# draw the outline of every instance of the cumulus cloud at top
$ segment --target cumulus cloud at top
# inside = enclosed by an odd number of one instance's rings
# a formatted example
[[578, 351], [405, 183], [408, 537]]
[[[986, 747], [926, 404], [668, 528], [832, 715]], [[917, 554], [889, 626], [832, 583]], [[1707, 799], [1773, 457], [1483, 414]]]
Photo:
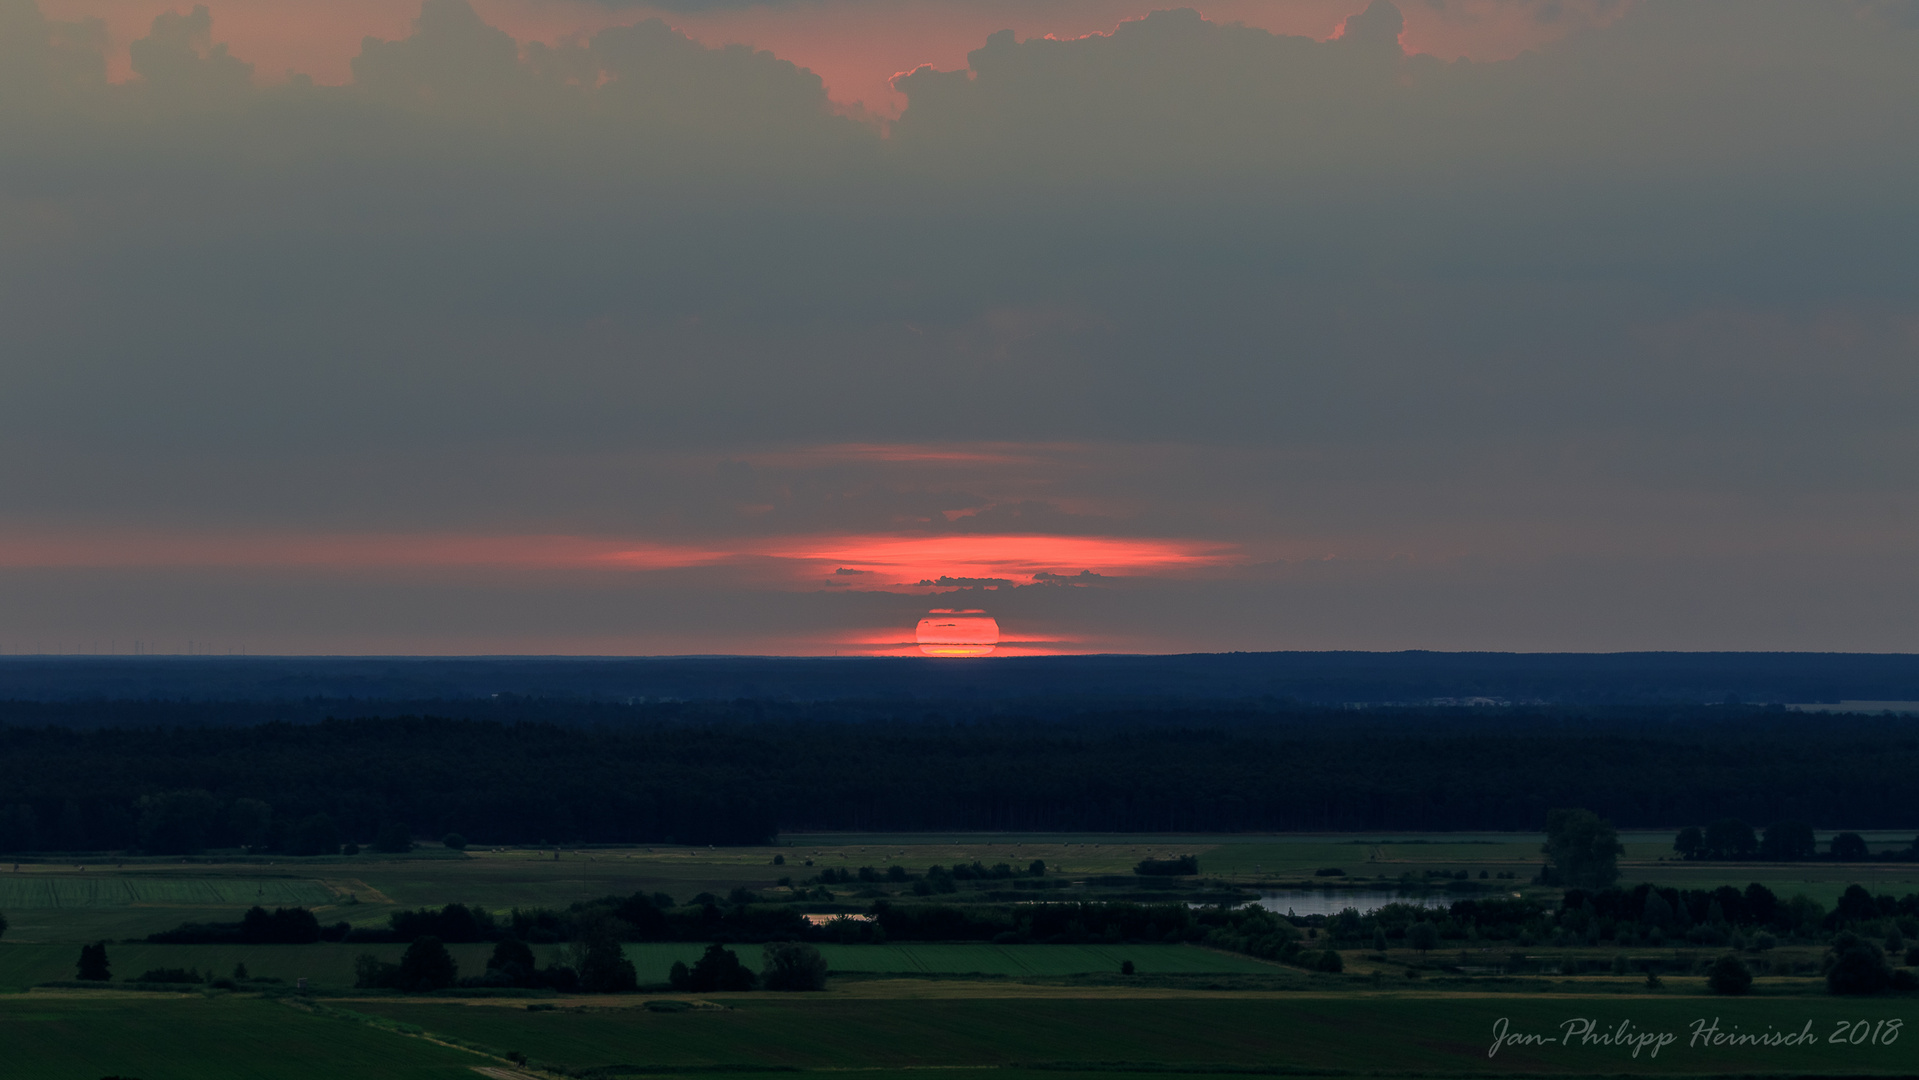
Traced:
[[[1153, 11], [1104, 35], [1021, 40], [991, 35], [960, 70], [921, 69], [899, 76], [905, 112], [888, 127], [837, 111], [814, 73], [764, 51], [707, 47], [652, 18], [552, 44], [516, 41], [461, 0], [427, 0], [409, 36], [366, 40], [344, 85], [264, 84], [222, 41], [218, 6], [162, 16], [130, 47], [131, 79], [109, 81], [109, 42], [99, 23], [49, 20], [31, 0], [0, 0], [0, 527], [479, 530], [670, 537], [964, 529], [1018, 515], [1019, 529], [1155, 536], [1414, 558], [1532, 560], [1507, 580], [1520, 611], [1553, 559], [1647, 568], [1646, 581], [1735, 548], [1818, 596], [1911, 588], [1896, 554], [1915, 537], [1912, 403], [1919, 388], [1919, 6], [1910, 3], [1642, 2], [1509, 61], [1441, 61], [1400, 45], [1401, 13], [1387, 0], [1356, 8], [1328, 41], [1212, 22], [1189, 10]], [[752, 479], [718, 467], [739, 455], [828, 444], [1054, 447], [1042, 463], [963, 479], [903, 460], [882, 467], [815, 461]], [[1806, 583], [1841, 558], [1862, 575], [1828, 594]], [[1232, 602], [1189, 600], [1197, 626]]]

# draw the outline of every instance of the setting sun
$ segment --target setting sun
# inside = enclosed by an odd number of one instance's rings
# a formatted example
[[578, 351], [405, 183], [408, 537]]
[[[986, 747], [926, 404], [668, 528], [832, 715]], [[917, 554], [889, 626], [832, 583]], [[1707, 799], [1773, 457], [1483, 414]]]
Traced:
[[1000, 630], [996, 621], [979, 609], [934, 609], [917, 624], [916, 637], [923, 655], [950, 657], [984, 656], [992, 654], [999, 642]]

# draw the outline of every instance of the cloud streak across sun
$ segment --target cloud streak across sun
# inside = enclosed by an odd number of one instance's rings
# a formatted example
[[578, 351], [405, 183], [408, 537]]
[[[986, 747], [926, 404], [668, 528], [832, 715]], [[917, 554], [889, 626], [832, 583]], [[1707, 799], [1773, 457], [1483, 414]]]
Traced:
[[765, 579], [768, 564], [793, 587], [817, 587], [824, 576], [845, 578], [866, 589], [923, 589], [921, 582], [945, 578], [1042, 580], [1044, 576], [1090, 574], [1102, 577], [1159, 576], [1228, 565], [1237, 557], [1231, 545], [1199, 541], [1089, 536], [1012, 535], [775, 537], [702, 544], [644, 544], [570, 536], [210, 534], [131, 532], [17, 534], [0, 538], [0, 569], [73, 568], [243, 567], [366, 571], [473, 568], [598, 571], [662, 571], [731, 566], [752, 569], [754, 578]]

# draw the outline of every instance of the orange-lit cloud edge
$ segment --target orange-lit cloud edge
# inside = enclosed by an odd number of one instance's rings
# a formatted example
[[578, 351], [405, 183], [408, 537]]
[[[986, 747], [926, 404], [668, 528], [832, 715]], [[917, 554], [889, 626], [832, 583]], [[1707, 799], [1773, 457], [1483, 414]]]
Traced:
[[1179, 539], [1015, 534], [923, 536], [842, 535], [774, 538], [699, 544], [634, 543], [564, 535], [504, 536], [385, 534], [187, 533], [139, 532], [0, 534], [0, 569], [107, 568], [272, 568], [362, 571], [406, 569], [517, 568], [529, 570], [657, 571], [734, 566], [799, 587], [824, 587], [833, 578], [860, 589], [919, 590], [939, 587], [919, 583], [948, 578], [1036, 581], [1036, 575], [1168, 576], [1242, 562], [1238, 548], [1215, 542]]
[[[1042, 583], [1046, 573], [1078, 585], [1107, 578], [1168, 578], [1248, 563], [1232, 545], [1192, 540], [1045, 535], [901, 536], [817, 536], [725, 544], [635, 544], [583, 537], [341, 534], [191, 534], [150, 532], [0, 534], [0, 570], [101, 569], [273, 570], [360, 575], [441, 571], [636, 573], [709, 568], [742, 584], [794, 591], [828, 591], [840, 580], [860, 591], [927, 595], [928, 610], [950, 610], [935, 598], [957, 590], [927, 582], [942, 578], [997, 579], [1013, 586]], [[825, 634], [812, 651], [865, 656], [922, 656], [928, 651], [907, 625]], [[1110, 643], [1018, 630], [1006, 634], [996, 625], [990, 655], [940, 656], [945, 661], [1116, 651]], [[989, 584], [968, 593], [980, 599], [999, 586]]]

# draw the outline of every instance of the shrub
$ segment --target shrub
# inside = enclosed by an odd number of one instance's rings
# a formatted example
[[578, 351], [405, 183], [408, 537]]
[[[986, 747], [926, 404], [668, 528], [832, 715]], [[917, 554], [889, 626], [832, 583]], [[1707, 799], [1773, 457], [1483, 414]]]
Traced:
[[467, 842], [463, 835], [456, 832], [450, 832], [443, 837], [442, 842], [444, 847], [454, 850], [464, 850], [467, 846]]
[[398, 965], [385, 962], [370, 954], [361, 954], [355, 959], [355, 987], [361, 989], [378, 989], [395, 988], [398, 980]]
[[1726, 954], [1717, 959], [1708, 969], [1707, 978], [1708, 984], [1716, 994], [1735, 996], [1747, 993], [1753, 981], [1752, 973], [1736, 955]]
[[1825, 957], [1826, 976], [1829, 992], [1836, 995], [1863, 995], [1880, 993], [1890, 989], [1892, 972], [1882, 950], [1875, 944], [1847, 931], [1837, 936]]
[[675, 990], [698, 993], [752, 990], [757, 980], [755, 974], [741, 963], [736, 954], [716, 943], [709, 946], [698, 962], [689, 969], [677, 961], [671, 972], [670, 980]]
[[1314, 871], [1314, 875], [1320, 877], [1342, 877], [1347, 875], [1343, 868], [1333, 867], [1321, 868]]
[[1432, 922], [1422, 921], [1411, 924], [1407, 931], [1408, 941], [1411, 947], [1423, 953], [1428, 952], [1436, 946], [1438, 941], [1438, 929]]
[[1193, 855], [1187, 855], [1174, 859], [1161, 860], [1153, 859], [1144, 859], [1134, 867], [1135, 874], [1143, 876], [1183, 876], [1198, 875], [1199, 869], [1197, 857]]
[[1129, 976], [1135, 974], [1136, 970], [1134, 962], [1129, 959], [1121, 962], [1120, 974]]
[[625, 957], [615, 919], [602, 917], [582, 923], [580, 941], [574, 947], [579, 989], [597, 993], [631, 992], [638, 987], [635, 966]]
[[785, 991], [815, 991], [824, 989], [828, 972], [828, 964], [815, 946], [801, 943], [769, 943], [763, 947], [762, 985], [768, 990]]
[[1343, 961], [1340, 954], [1336, 950], [1328, 949], [1319, 955], [1312, 966], [1313, 970], [1328, 973], [1339, 973], [1343, 971]]
[[437, 937], [427, 936], [417, 939], [409, 945], [396, 970], [396, 987], [407, 992], [423, 992], [445, 988], [453, 985], [457, 979], [457, 965], [441, 941]]
[[90, 945], [83, 945], [78, 956], [76, 978], [81, 981], [106, 981], [111, 978], [109, 960], [104, 942], [97, 942]]
[[485, 966], [487, 974], [495, 982], [511, 986], [537, 986], [537, 973], [536, 962], [531, 948], [525, 943], [515, 938], [508, 938], [497, 943]]

